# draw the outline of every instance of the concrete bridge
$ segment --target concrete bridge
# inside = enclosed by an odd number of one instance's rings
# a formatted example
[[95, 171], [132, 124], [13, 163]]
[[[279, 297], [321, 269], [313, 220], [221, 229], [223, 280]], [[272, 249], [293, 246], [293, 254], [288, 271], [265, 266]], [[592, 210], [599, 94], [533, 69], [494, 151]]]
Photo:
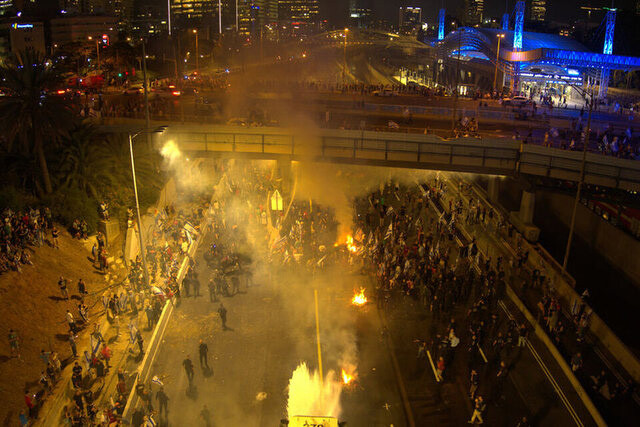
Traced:
[[[464, 138], [448, 140], [432, 135], [407, 134], [403, 133], [307, 128], [294, 129], [270, 128], [252, 128], [225, 126], [172, 125], [168, 129], [166, 137], [175, 142], [181, 150], [195, 156], [218, 156], [324, 162], [464, 172], [482, 174], [512, 176], [525, 175], [569, 181], [579, 181], [583, 153], [538, 146], [502, 139], [489, 139]], [[629, 191], [640, 191], [640, 161], [615, 158], [588, 152], [585, 170], [585, 183], [593, 185]]]

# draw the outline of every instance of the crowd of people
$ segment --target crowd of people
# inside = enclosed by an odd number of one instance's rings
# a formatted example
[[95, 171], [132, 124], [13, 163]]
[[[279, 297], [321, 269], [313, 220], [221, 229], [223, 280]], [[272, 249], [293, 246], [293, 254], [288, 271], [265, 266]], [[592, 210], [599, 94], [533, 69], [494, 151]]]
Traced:
[[[208, 206], [205, 197], [194, 196], [189, 204], [178, 211], [170, 204], [157, 212], [146, 249], [149, 269], [149, 286], [146, 285], [144, 267], [140, 255], [129, 263], [126, 278], [107, 287], [89, 308], [86, 298], [90, 295], [84, 280], [80, 278], [73, 290], [67, 278], [60, 276], [58, 280], [61, 301], [68, 303], [73, 297], [77, 302], [77, 310], [66, 309], [65, 322], [69, 328], [67, 340], [71, 351], [71, 359], [62, 359], [57, 352], [42, 350], [40, 354], [43, 364], [38, 384], [25, 390], [24, 400], [27, 407], [20, 415], [21, 425], [29, 425], [30, 421], [36, 418], [45, 400], [64, 376], [64, 369], [70, 369], [70, 384], [74, 391], [71, 401], [65, 406], [62, 416], [65, 425], [76, 426], [112, 425], [119, 422], [125, 407], [131, 381], [129, 373], [120, 368], [112, 375], [117, 376], [117, 384], [112, 396], [103, 395], [113, 391], [105, 389], [105, 379], [111, 368], [110, 361], [116, 350], [110, 346], [120, 347], [121, 337], [131, 343], [130, 356], [139, 362], [144, 354], [143, 325], [137, 325], [146, 318], [146, 329], [151, 330], [158, 321], [165, 302], [180, 292], [177, 282], [178, 269], [190, 243], [197, 237], [198, 231], [192, 224], [201, 224]], [[46, 208], [42, 216], [37, 211], [21, 215], [7, 215], [3, 231], [9, 240], [6, 244], [35, 243], [37, 236], [26, 237], [20, 232], [20, 240], [14, 239], [15, 230], [23, 230], [32, 224], [39, 225], [41, 221], [44, 229], [58, 230], [50, 222], [50, 214]], [[21, 358], [20, 346], [21, 337], [17, 330], [9, 330], [8, 339], [13, 356]], [[70, 228], [75, 238], [86, 238], [86, 223], [78, 218]], [[105, 236], [98, 232], [94, 249], [94, 267], [97, 261], [95, 254], [104, 254], [106, 250]], [[85, 350], [79, 349], [79, 335], [84, 329], [90, 340]], [[108, 330], [116, 336], [107, 342], [103, 335]], [[102, 325], [97, 313], [103, 310], [106, 318]], [[105, 271], [106, 265], [100, 270]]]
[[[53, 225], [51, 210], [47, 207], [41, 208], [33, 208], [23, 211], [15, 212], [8, 207], [2, 214], [2, 226], [0, 230], [0, 273], [11, 271], [21, 272], [24, 265], [32, 265], [31, 256], [32, 248], [42, 246], [46, 242], [57, 248], [58, 229]], [[51, 240], [46, 238], [50, 232]]]
[[[488, 402], [499, 404], [503, 393], [504, 383], [508, 370], [513, 368], [513, 354], [523, 343], [528, 332], [524, 325], [502, 319], [498, 315], [497, 304], [505, 292], [505, 276], [502, 261], [482, 260], [476, 242], [461, 246], [456, 242], [460, 237], [457, 229], [461, 214], [455, 206], [451, 215], [443, 215], [435, 208], [443, 202], [444, 182], [437, 180], [431, 185], [411, 189], [398, 186], [387, 185], [383, 191], [371, 194], [364, 205], [363, 230], [369, 230], [370, 236], [365, 242], [366, 266], [376, 278], [377, 301], [380, 308], [390, 310], [406, 298], [412, 299], [430, 312], [433, 320], [431, 333], [416, 339], [418, 346], [418, 371], [430, 369], [426, 350], [432, 355], [436, 381], [446, 381], [454, 375], [450, 368], [456, 359], [467, 359], [467, 376], [470, 376], [469, 397], [476, 409], [472, 421], [481, 421]], [[455, 313], [465, 313], [465, 321], [456, 321]]]
[[[595, 392], [591, 395], [601, 408], [609, 408], [608, 402], [618, 402], [634, 394], [636, 386], [631, 379], [622, 381], [611, 374], [607, 374], [604, 364], [595, 354], [586, 340], [586, 336], [592, 311], [588, 304], [589, 294], [587, 289], [573, 301], [570, 306], [562, 306], [560, 298], [550, 277], [545, 276], [544, 270], [529, 262], [530, 250], [522, 236], [504, 216], [493, 208], [474, 196], [469, 187], [461, 181], [458, 185], [458, 196], [449, 198], [449, 212], [459, 211], [461, 222], [470, 233], [486, 233], [502, 237], [515, 252], [511, 255], [497, 258], [496, 263], [500, 265], [504, 276], [510, 279], [511, 286], [532, 313], [536, 313], [538, 323], [546, 330], [547, 334], [581, 381], [586, 389]], [[589, 355], [590, 367], [584, 367], [583, 361]]]

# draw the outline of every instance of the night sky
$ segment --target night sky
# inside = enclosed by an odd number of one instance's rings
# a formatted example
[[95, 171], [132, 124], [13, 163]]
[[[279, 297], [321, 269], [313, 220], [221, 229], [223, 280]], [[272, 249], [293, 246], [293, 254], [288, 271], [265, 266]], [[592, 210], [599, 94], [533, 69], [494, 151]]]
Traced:
[[[423, 19], [432, 22], [436, 22], [437, 10], [444, 5], [449, 14], [455, 15], [457, 9], [463, 5], [464, 0], [372, 0], [375, 12], [385, 17], [391, 22], [395, 22], [398, 18], [398, 8], [403, 5], [410, 6], [418, 6], [423, 8]], [[576, 16], [576, 12], [580, 5], [590, 3], [596, 6], [611, 6], [611, 0], [547, 0], [548, 14], [548, 19], [558, 21], [566, 21]], [[346, 15], [349, 0], [320, 0], [325, 3], [323, 8], [329, 20], [336, 22], [339, 26]], [[505, 0], [485, 0], [485, 15], [499, 17], [505, 12]], [[615, 0], [616, 7], [628, 10], [635, 10], [635, 0]], [[516, 0], [507, 0], [509, 4], [509, 12], [513, 10]]]

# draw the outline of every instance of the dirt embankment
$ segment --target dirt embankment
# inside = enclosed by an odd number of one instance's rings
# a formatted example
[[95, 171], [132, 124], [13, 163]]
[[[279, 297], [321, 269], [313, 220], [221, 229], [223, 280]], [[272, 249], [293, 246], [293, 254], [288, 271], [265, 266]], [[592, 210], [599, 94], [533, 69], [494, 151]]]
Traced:
[[[45, 243], [43, 247], [30, 248], [33, 265], [22, 265], [22, 273], [14, 272], [0, 275], [0, 330], [2, 337], [0, 344], [0, 401], [4, 403], [0, 407], [0, 425], [18, 425], [18, 414], [25, 409], [24, 394], [25, 389], [35, 392], [41, 388], [39, 382], [40, 374], [46, 367], [40, 356], [41, 350], [58, 352], [63, 365], [71, 355], [71, 349], [67, 340], [68, 328], [65, 318], [66, 309], [70, 310], [78, 321], [78, 306], [80, 302], [77, 285], [78, 279], [83, 278], [90, 296], [85, 298], [85, 303], [89, 308], [90, 318], [103, 309], [95, 293], [106, 286], [104, 276], [93, 267], [89, 259], [90, 251], [85, 248], [84, 241], [74, 239], [65, 231], [61, 231], [59, 242], [60, 249], [56, 249]], [[20, 339], [20, 347], [21, 359], [11, 357], [8, 335], [10, 329], [17, 331]], [[57, 281], [62, 274], [68, 281], [69, 300], [63, 300]]]

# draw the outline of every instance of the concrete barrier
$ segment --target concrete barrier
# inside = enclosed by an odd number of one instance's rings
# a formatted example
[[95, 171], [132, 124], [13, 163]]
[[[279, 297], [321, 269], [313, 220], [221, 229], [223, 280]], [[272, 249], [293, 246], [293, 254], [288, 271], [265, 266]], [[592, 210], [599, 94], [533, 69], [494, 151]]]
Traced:
[[[550, 352], [552, 356], [567, 378], [580, 398], [583, 404], [590, 414], [597, 425], [603, 427], [608, 426], [599, 411], [571, 369], [562, 355], [558, 350], [549, 337], [546, 332], [539, 324], [535, 318], [529, 311], [513, 290], [509, 284], [506, 284], [506, 294], [527, 320], [534, 328], [534, 333]], [[471, 241], [472, 237], [463, 226], [458, 226], [457, 228], [467, 241]], [[487, 255], [478, 244], [478, 264], [481, 259], [487, 259]], [[443, 203], [443, 208], [446, 212], [446, 203]], [[575, 419], [576, 415], [575, 412], [571, 414]], [[575, 411], [571, 407], [570, 412]], [[432, 202], [432, 208], [435, 208]], [[504, 239], [500, 240], [504, 243]]]
[[[166, 329], [174, 309], [176, 296], [165, 302], [161, 315], [158, 322], [154, 328], [152, 335], [145, 350], [145, 354], [143, 359], [137, 370], [137, 374], [131, 389], [123, 414], [123, 419], [129, 419], [138, 403], [139, 398], [136, 393], [136, 386], [140, 383], [146, 384], [151, 374], [151, 368], [155, 359]], [[187, 253], [188, 256], [184, 257], [178, 271], [177, 282], [181, 290], [183, 280], [189, 268], [189, 258], [193, 257], [205, 235], [205, 231], [208, 227], [209, 219], [203, 223], [202, 231], [199, 237], [193, 241]]]
[[[567, 273], [562, 274], [559, 264], [539, 245], [532, 245], [523, 239], [522, 245], [529, 251], [529, 262], [540, 271], [544, 271], [551, 280], [552, 286], [562, 303], [562, 307], [566, 311], [580, 297], [574, 289], [575, 279]], [[636, 382], [640, 382], [640, 361], [595, 312], [587, 306], [592, 313], [589, 319], [588, 329], [590, 334], [598, 343], [601, 347], [606, 349], [609, 353], [618, 363]], [[473, 189], [477, 196], [488, 206], [501, 215], [505, 212], [496, 208], [489, 202], [483, 190], [474, 185]], [[501, 239], [506, 248], [513, 253], [515, 252], [507, 241]]]

